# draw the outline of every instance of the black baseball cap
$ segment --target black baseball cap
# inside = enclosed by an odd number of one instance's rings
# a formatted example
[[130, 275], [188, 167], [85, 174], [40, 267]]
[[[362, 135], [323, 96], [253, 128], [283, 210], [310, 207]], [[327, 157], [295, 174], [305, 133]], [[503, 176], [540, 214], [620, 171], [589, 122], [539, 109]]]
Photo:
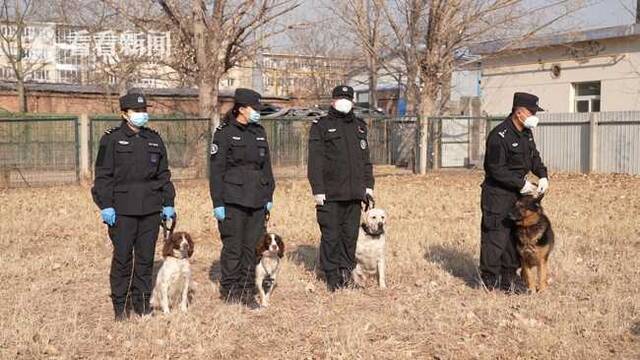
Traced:
[[347, 99], [353, 101], [354, 95], [354, 90], [352, 87], [344, 85], [340, 85], [336, 87], [335, 87], [332, 92], [332, 98], [335, 99]]
[[515, 92], [513, 99], [513, 108], [520, 107], [524, 107], [534, 114], [539, 111], [543, 112], [545, 110], [539, 106], [539, 98], [532, 94], [521, 92]]
[[261, 103], [261, 95], [257, 92], [253, 90], [244, 88], [236, 88], [234, 95], [234, 101], [236, 104], [248, 106], [257, 111], [264, 109]]
[[135, 110], [143, 110], [151, 106], [147, 104], [146, 99], [143, 94], [137, 93], [129, 93], [119, 98], [120, 108], [123, 112], [130, 109]]

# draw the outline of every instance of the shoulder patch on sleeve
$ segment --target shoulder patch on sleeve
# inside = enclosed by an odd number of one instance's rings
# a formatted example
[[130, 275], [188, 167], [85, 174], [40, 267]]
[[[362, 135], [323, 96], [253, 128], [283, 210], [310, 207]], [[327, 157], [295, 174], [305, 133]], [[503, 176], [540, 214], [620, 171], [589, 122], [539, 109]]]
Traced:
[[120, 126], [115, 126], [117, 127], [113, 127], [108, 129], [103, 132], [108, 135], [112, 133], [114, 131], [120, 128], [118, 127]]
[[216, 128], [216, 130], [221, 130], [229, 124], [226, 122], [221, 122]]

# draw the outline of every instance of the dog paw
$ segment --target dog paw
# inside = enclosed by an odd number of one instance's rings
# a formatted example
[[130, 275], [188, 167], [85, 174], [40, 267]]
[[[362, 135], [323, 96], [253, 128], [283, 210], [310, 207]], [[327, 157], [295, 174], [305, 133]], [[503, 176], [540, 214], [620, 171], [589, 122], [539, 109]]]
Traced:
[[187, 312], [188, 308], [186, 304], [181, 304], [180, 309], [183, 312]]

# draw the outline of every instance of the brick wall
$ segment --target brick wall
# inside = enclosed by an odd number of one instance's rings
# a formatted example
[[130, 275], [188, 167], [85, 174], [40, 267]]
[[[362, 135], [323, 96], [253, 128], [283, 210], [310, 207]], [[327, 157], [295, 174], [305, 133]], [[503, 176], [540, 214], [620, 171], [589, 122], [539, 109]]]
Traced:
[[[85, 113], [92, 114], [110, 114], [119, 112], [118, 96], [93, 93], [70, 93], [33, 91], [28, 94], [28, 109], [30, 113], [77, 114]], [[198, 100], [196, 96], [185, 96], [147, 95], [148, 103], [153, 107], [149, 110], [153, 114], [168, 114], [175, 113], [198, 114]], [[17, 94], [10, 90], [0, 90], [0, 107], [11, 112], [18, 112]], [[223, 113], [229, 109], [233, 100], [230, 96], [220, 96], [220, 101]], [[279, 98], [267, 98], [263, 101], [282, 106], [289, 106], [290, 100]]]

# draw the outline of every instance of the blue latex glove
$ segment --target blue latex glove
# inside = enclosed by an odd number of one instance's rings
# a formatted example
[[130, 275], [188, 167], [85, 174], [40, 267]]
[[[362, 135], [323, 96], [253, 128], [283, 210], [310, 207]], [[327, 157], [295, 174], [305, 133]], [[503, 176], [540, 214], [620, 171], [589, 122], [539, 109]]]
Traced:
[[167, 206], [162, 208], [162, 218], [165, 219], [165, 220], [170, 218], [175, 219], [176, 215], [175, 208], [171, 206]]
[[105, 223], [110, 226], [114, 226], [116, 221], [116, 216], [115, 209], [111, 207], [110, 208], [106, 208], [101, 210], [101, 217], [104, 223]]
[[265, 206], [266, 211], [269, 212], [270, 212], [273, 206], [273, 203], [272, 202], [268, 202]]
[[215, 209], [214, 207], [213, 213], [215, 217], [218, 221], [222, 221], [225, 219], [226, 215], [225, 207], [216, 207]]

